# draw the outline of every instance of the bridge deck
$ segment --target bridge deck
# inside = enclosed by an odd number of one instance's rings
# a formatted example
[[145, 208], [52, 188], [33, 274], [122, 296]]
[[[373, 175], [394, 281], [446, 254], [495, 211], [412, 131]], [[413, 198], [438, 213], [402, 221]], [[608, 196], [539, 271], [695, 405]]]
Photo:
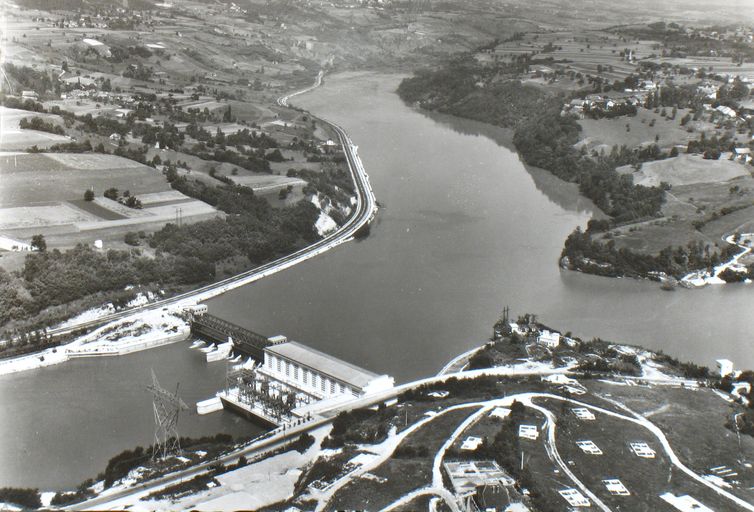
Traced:
[[271, 343], [266, 336], [259, 334], [210, 314], [205, 314], [192, 320], [191, 327], [192, 333], [215, 342], [226, 342], [229, 336], [232, 338], [234, 345], [234, 350], [249, 356], [260, 362], [264, 359], [263, 352], [264, 348], [271, 345]]

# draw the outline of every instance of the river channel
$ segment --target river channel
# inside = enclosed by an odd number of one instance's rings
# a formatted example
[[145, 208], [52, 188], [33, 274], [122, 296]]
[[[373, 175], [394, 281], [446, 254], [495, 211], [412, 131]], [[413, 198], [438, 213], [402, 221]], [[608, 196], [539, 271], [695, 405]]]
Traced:
[[[749, 338], [754, 330], [754, 287], [742, 285], [665, 292], [655, 283], [594, 277], [560, 270], [557, 262], [564, 238], [578, 225], [585, 225], [595, 208], [574, 189], [541, 170], [527, 169], [510, 146], [508, 132], [470, 121], [421, 113], [403, 104], [394, 93], [401, 77], [350, 72], [327, 78], [324, 86], [291, 102], [344, 127], [356, 144], [381, 206], [368, 238], [347, 244], [295, 267], [210, 301], [210, 312], [266, 335], [281, 334], [403, 382], [438, 371], [451, 357], [486, 340], [502, 307], [509, 304], [514, 315], [531, 311], [550, 326], [588, 338], [597, 336], [663, 350], [679, 358], [709, 364], [724, 356], [742, 367], [754, 367]], [[73, 486], [103, 470], [107, 460], [120, 450], [152, 442], [153, 426], [150, 395], [145, 390], [152, 367], [168, 389], [180, 382], [180, 393], [189, 405], [212, 395], [224, 382], [224, 364], [203, 362], [200, 354], [181, 343], [127, 356], [78, 361], [0, 378], [0, 486], [57, 488]], [[181, 418], [181, 435], [199, 435], [224, 431], [236, 435], [257, 433], [257, 428], [225, 412], [202, 417], [188, 413]]]

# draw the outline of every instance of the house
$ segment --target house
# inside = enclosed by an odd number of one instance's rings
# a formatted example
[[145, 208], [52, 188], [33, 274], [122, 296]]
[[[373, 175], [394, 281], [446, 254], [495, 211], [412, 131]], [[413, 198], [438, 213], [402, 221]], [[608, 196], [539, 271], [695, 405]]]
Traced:
[[752, 161], [751, 150], [749, 147], [743, 148], [738, 147], [734, 149], [735, 159], [744, 163], [748, 163]]
[[737, 115], [736, 111], [729, 107], [727, 106], [721, 105], [716, 108], [716, 110], [727, 117], [735, 118]]
[[22, 98], [27, 99], [31, 99], [35, 101], [38, 100], [38, 95], [35, 91], [31, 90], [23, 90], [21, 94]]
[[541, 380], [552, 384], [561, 385], [579, 385], [578, 381], [567, 376], [563, 374], [553, 374], [551, 375], [542, 377]]
[[556, 332], [552, 332], [547, 330], [542, 330], [537, 338], [537, 342], [549, 348], [555, 348], [559, 346], [560, 342], [560, 333]]
[[734, 370], [734, 366], [733, 362], [727, 359], [720, 359], [716, 361], [721, 378], [732, 374]]

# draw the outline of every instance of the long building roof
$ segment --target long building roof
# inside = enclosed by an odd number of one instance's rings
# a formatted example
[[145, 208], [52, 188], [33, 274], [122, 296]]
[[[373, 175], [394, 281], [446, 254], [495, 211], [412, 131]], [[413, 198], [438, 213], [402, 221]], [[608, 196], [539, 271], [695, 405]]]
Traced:
[[378, 376], [377, 374], [295, 341], [289, 341], [284, 343], [273, 345], [265, 348], [266, 351], [296, 362], [311, 369], [345, 383], [361, 388], [365, 387], [368, 383]]

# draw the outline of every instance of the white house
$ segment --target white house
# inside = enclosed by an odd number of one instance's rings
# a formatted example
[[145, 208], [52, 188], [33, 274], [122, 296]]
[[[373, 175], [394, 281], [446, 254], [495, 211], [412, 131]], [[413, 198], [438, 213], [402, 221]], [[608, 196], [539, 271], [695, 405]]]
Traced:
[[737, 147], [733, 150], [735, 151], [736, 159], [743, 162], [748, 163], [752, 160], [751, 153], [751, 149], [747, 147]]
[[538, 343], [546, 346], [549, 348], [555, 348], [559, 346], [560, 342], [560, 333], [556, 332], [552, 332], [547, 330], [542, 330], [539, 335], [537, 341]]
[[733, 118], [737, 117], [737, 115], [736, 111], [729, 107], [727, 106], [721, 105], [716, 108], [717, 111], [726, 116], [729, 117]]
[[721, 378], [731, 374], [732, 374], [734, 370], [734, 366], [733, 362], [727, 359], [720, 359], [716, 361]]

